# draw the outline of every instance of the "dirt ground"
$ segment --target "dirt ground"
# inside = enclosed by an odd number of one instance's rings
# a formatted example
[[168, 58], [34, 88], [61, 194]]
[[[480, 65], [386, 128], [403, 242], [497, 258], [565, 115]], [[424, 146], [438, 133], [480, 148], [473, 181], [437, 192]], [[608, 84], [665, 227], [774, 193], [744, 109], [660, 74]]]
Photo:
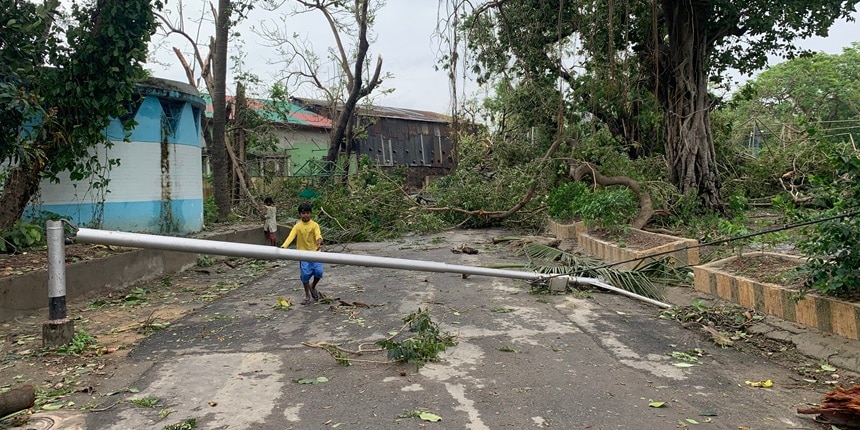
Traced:
[[[34, 271], [47, 270], [47, 247], [42, 248], [21, 253], [13, 254], [0, 254], [0, 278], [21, 275]], [[128, 251], [128, 248], [111, 247], [103, 245], [83, 244], [71, 244], [65, 246], [65, 259], [66, 263], [72, 263], [101, 258], [114, 254]]]
[[750, 278], [756, 281], [784, 285], [791, 285], [797, 276], [792, 271], [802, 265], [798, 261], [775, 255], [763, 254], [752, 254], [729, 261], [722, 267], [726, 270], [732, 273]]
[[633, 250], [645, 250], [667, 244], [673, 240], [667, 237], [645, 234], [637, 230], [632, 230], [622, 233], [614, 233], [607, 230], [595, 230], [589, 232], [590, 235], [606, 241], [610, 241], [618, 243], [623, 243], [626, 248]]

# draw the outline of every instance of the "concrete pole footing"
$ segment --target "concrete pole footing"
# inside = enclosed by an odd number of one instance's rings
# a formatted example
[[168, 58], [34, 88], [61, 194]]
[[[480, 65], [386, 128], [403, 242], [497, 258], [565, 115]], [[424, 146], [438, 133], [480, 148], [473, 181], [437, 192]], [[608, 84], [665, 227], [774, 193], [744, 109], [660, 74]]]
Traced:
[[74, 336], [74, 321], [67, 318], [64, 319], [50, 320], [42, 324], [42, 333], [43, 347], [49, 347], [54, 348], [66, 345], [70, 343]]

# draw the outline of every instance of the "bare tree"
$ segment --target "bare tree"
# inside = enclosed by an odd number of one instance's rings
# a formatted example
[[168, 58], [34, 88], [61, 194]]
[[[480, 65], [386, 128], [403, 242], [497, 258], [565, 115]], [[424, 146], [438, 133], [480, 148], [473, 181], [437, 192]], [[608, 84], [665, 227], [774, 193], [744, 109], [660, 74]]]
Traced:
[[322, 92], [331, 105], [330, 111], [333, 125], [326, 162], [330, 174], [333, 170], [341, 151], [349, 151], [356, 109], [360, 100], [370, 95], [381, 83], [382, 57], [378, 55], [375, 67], [370, 74], [368, 55], [370, 44], [368, 32], [377, 11], [383, 3], [370, 0], [353, 0], [349, 2], [336, 0], [296, 0], [306, 9], [293, 12], [294, 16], [305, 12], [317, 11], [325, 17], [335, 41], [335, 47], [330, 50], [331, 58], [337, 67], [338, 75], [335, 85], [325, 85], [326, 80], [320, 70], [321, 66], [318, 56], [308, 46], [307, 41], [302, 41], [295, 35], [288, 35], [285, 29], [263, 27], [261, 35], [277, 48], [282, 57], [281, 61], [289, 66], [284, 79], [298, 85], [310, 85]]

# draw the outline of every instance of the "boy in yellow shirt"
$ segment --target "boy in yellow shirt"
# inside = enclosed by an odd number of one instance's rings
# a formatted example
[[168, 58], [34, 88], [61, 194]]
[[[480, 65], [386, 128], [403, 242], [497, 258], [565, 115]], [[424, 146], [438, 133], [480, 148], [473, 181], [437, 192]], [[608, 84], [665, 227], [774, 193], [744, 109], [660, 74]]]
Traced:
[[[292, 228], [289, 235], [280, 247], [283, 248], [288, 248], [292, 241], [296, 239], [296, 249], [307, 251], [321, 251], [322, 235], [318, 224], [311, 219], [311, 206], [307, 203], [303, 203], [298, 206], [298, 211], [300, 219]], [[306, 297], [302, 304], [307, 304], [319, 300], [320, 296], [316, 288], [317, 284], [323, 278], [323, 265], [319, 262], [300, 261], [300, 265], [301, 281], [303, 285]], [[313, 277], [313, 283], [309, 282]]]

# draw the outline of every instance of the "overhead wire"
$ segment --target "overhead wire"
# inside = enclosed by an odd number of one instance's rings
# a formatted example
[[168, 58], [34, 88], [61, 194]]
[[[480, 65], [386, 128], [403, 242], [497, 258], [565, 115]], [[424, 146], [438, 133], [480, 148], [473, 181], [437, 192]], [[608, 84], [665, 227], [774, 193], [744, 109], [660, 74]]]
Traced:
[[[653, 253], [630, 259], [610, 263], [592, 268], [595, 269], [606, 268], [628, 263], [639, 261], [650, 258], [671, 254], [676, 252], [713, 246], [758, 236], [796, 228], [828, 221], [860, 215], [860, 209], [855, 211], [817, 219], [809, 220], [792, 224], [784, 224], [780, 227], [760, 231], [709, 242], [691, 246], [689, 245], [671, 250]], [[685, 267], [695, 266], [695, 264], [685, 265]]]

